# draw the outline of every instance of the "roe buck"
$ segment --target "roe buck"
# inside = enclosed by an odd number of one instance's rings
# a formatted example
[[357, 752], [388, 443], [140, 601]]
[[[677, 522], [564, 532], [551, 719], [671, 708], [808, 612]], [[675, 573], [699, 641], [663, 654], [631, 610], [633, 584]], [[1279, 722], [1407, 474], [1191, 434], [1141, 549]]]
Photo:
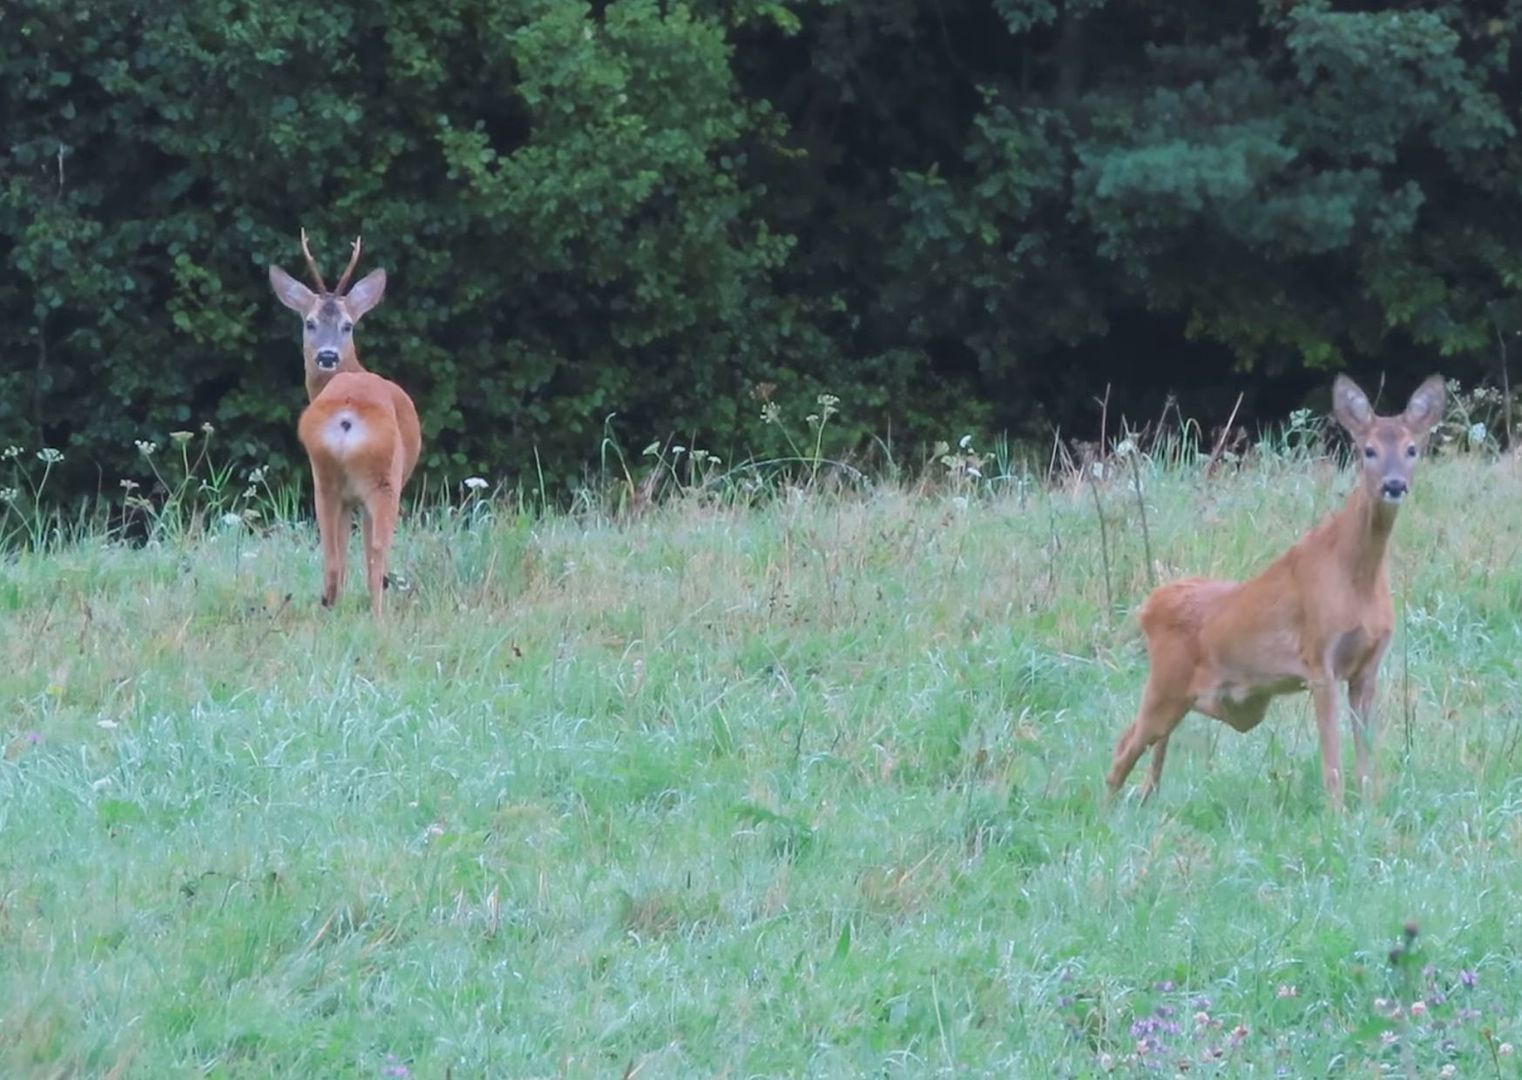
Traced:
[[398, 385], [366, 370], [359, 363], [353, 339], [354, 324], [381, 301], [386, 283], [385, 269], [372, 271], [344, 293], [362, 250], [360, 237], [354, 240], [350, 262], [332, 292], [327, 290], [302, 230], [302, 250], [318, 292], [312, 292], [275, 265], [268, 268], [271, 286], [282, 304], [302, 315], [306, 386], [310, 403], [299, 420], [298, 435], [310, 459], [314, 483], [316, 513], [324, 560], [323, 606], [332, 606], [344, 583], [350, 508], [360, 506], [367, 579], [373, 617], [380, 618], [387, 559], [400, 509], [400, 493], [418, 461], [421, 445], [419, 420], [412, 400]]
[[1349, 378], [1338, 376], [1333, 391], [1335, 416], [1355, 440], [1362, 466], [1360, 478], [1342, 509], [1317, 525], [1255, 577], [1242, 582], [1193, 578], [1172, 582], [1153, 590], [1138, 615], [1147, 643], [1149, 674], [1136, 718], [1118, 739], [1107, 781], [1112, 798], [1149, 745], [1154, 748], [1142, 800], [1158, 787], [1171, 732], [1191, 709], [1246, 733], [1261, 722], [1273, 697], [1310, 688], [1321, 748], [1323, 782], [1332, 804], [1341, 807], [1343, 788], [1339, 723], [1339, 680], [1348, 684], [1360, 788], [1369, 783], [1373, 704], [1378, 668], [1392, 635], [1394, 616], [1386, 569], [1386, 548], [1397, 511], [1410, 486], [1415, 463], [1427, 435], [1442, 415], [1444, 388], [1440, 376], [1430, 377], [1414, 392], [1403, 415], [1377, 417], [1364, 394]]

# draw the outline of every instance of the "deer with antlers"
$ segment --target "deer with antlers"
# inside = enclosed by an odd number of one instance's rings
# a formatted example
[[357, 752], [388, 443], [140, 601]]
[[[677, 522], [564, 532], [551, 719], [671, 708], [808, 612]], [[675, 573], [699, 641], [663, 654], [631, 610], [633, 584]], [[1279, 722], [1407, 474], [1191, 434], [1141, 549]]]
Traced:
[[324, 561], [323, 606], [332, 606], [343, 586], [352, 507], [360, 507], [367, 580], [373, 617], [380, 619], [387, 561], [400, 509], [400, 495], [420, 456], [420, 425], [413, 401], [398, 385], [366, 370], [359, 362], [353, 338], [354, 324], [380, 302], [386, 285], [386, 270], [377, 268], [347, 289], [361, 252], [361, 239], [356, 236], [348, 265], [332, 291], [327, 289], [302, 229], [302, 251], [317, 291], [313, 292], [274, 264], [269, 267], [269, 280], [279, 302], [302, 316], [306, 387], [310, 403], [299, 419], [298, 436], [310, 459], [315, 491], [315, 507]]
[[1420, 384], [1400, 416], [1376, 416], [1365, 394], [1348, 377], [1338, 376], [1333, 391], [1335, 416], [1355, 441], [1361, 466], [1359, 480], [1342, 508], [1306, 534], [1255, 577], [1242, 582], [1194, 578], [1168, 583], [1153, 591], [1138, 613], [1149, 655], [1149, 673], [1136, 718], [1118, 739], [1106, 783], [1113, 798], [1143, 752], [1154, 748], [1142, 800], [1159, 786], [1170, 734], [1191, 709], [1246, 733], [1261, 723], [1273, 697], [1310, 689], [1321, 750], [1323, 783], [1330, 801], [1340, 809], [1343, 796], [1338, 683], [1346, 681], [1352, 713], [1358, 783], [1364, 791], [1371, 780], [1372, 714], [1378, 668], [1393, 633], [1394, 615], [1386, 567], [1387, 544], [1399, 508], [1410, 489], [1414, 468], [1427, 437], [1442, 415], [1445, 385], [1437, 375]]

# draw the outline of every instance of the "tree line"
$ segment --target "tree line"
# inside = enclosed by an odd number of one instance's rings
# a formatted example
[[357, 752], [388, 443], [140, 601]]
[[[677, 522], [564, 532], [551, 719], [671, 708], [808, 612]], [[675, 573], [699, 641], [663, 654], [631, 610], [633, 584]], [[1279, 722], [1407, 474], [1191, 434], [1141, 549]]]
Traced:
[[211, 422], [228, 452], [281, 469], [295, 461], [294, 420], [303, 404], [296, 327], [267, 291], [266, 264], [300, 270], [297, 230], [305, 226], [321, 259], [342, 264], [354, 233], [392, 278], [387, 298], [358, 331], [362, 359], [413, 393], [427, 434], [422, 469], [443, 475], [546, 473], [550, 482], [572, 481], [610, 435], [635, 448], [670, 435], [733, 458], [776, 446], [762, 409], [801, 421], [821, 392], [840, 397], [839, 438], [891, 434], [899, 447], [974, 430], [1035, 434], [1059, 425], [1092, 431], [1106, 385], [1113, 411], [1152, 416], [1167, 393], [1189, 411], [1222, 417], [1245, 389], [1244, 418], [1280, 416], [1338, 368], [1403, 380], [1438, 369], [1467, 381], [1499, 379], [1498, 341], [1522, 324], [1513, 296], [1519, 274], [1518, 3], [1331, 3], [1326, 0], [936, 0], [444, 0], [294, 5], [264, 0], [11, 0], [0, 13], [0, 443], [63, 449], [62, 475], [78, 491], [140, 471], [134, 441]]

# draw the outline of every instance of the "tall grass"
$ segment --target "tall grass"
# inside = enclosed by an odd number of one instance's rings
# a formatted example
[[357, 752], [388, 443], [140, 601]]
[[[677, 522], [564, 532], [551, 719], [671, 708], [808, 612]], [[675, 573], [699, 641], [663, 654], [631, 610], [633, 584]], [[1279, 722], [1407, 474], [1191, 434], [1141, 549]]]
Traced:
[[1350, 483], [1307, 418], [1254, 447], [1174, 425], [1064, 463], [950, 444], [916, 478], [870, 483], [831, 463], [812, 427], [792, 467], [760, 474], [657, 447], [566, 514], [473, 489], [413, 512], [399, 531], [385, 625], [372, 625], [356, 581], [335, 611], [320, 610], [317, 541], [291, 498], [228, 476], [216, 501], [154, 499], [136, 509], [163, 525], [130, 543], [90, 527], [12, 546], [0, 572], [0, 969], [0, 1076], [1095, 1076], [1100, 1074], [1512, 1076], [1522, 1030], [1522, 711], [1519, 699], [1522, 485], [1516, 461], [1459, 437], [1420, 470], [1391, 552], [1401, 629], [1383, 669], [1379, 790], [1343, 818], [1324, 809], [1309, 704], [1289, 698], [1249, 737], [1196, 717], [1181, 727], [1159, 797], [1104, 808], [1102, 775], [1141, 686], [1145, 664], [1130, 614], [1156, 576], [1250, 573], [1338, 503]]

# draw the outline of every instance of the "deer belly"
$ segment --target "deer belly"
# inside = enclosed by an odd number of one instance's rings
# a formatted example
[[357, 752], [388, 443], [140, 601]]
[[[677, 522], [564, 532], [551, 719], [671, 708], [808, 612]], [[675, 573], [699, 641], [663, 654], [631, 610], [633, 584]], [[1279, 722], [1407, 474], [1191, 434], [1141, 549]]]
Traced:
[[1332, 650], [1332, 665], [1334, 674], [1339, 678], [1347, 678], [1364, 666], [1375, 645], [1376, 637], [1361, 627], [1338, 636]]

